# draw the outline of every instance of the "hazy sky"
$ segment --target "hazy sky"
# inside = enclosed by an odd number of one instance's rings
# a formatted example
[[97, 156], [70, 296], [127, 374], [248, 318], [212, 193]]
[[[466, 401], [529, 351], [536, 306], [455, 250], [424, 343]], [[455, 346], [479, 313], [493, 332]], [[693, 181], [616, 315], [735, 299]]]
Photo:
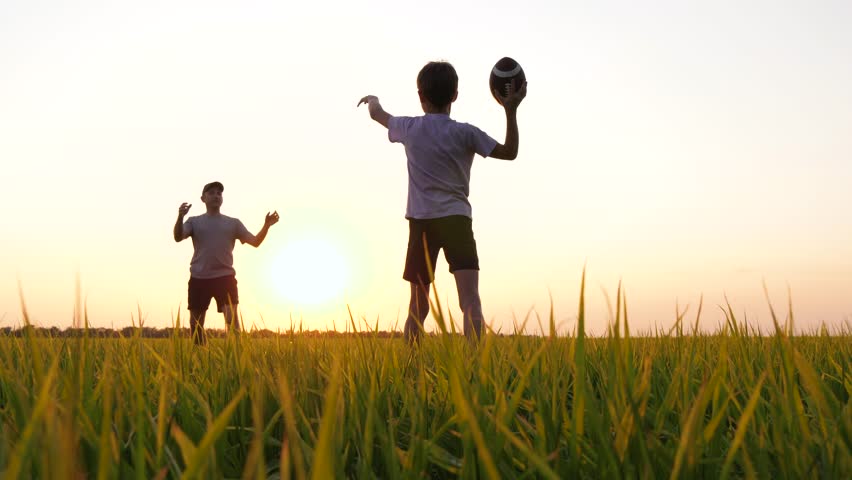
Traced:
[[[735, 311], [765, 326], [771, 324], [762, 289], [765, 281], [777, 310], [786, 313], [788, 285], [799, 326], [842, 325], [852, 313], [852, 1], [563, 1], [303, 2], [116, 2], [4, 0], [0, 4], [0, 160], [2, 167], [0, 243], [0, 327], [21, 324], [19, 282], [34, 324], [70, 326], [78, 274], [92, 325], [124, 327], [140, 307], [149, 325], [166, 326], [185, 308], [191, 242], [173, 243], [171, 231], [180, 202], [194, 203], [190, 215], [202, 213], [201, 186], [216, 179], [225, 184], [223, 213], [239, 218], [256, 233], [266, 212], [277, 208], [282, 217], [260, 249], [237, 244], [235, 255], [242, 310], [248, 322], [274, 329], [303, 317], [306, 328], [342, 327], [348, 303], [356, 317], [387, 329], [404, 316], [409, 288], [401, 277], [407, 238], [405, 154], [356, 104], [361, 95], [376, 94], [391, 114], [419, 114], [415, 77], [422, 64], [439, 58], [451, 61], [460, 73], [459, 95], [452, 117], [477, 125], [502, 142], [506, 120], [486, 87], [490, 68], [501, 56], [513, 56], [525, 68], [530, 90], [520, 110], [521, 153], [515, 162], [476, 158], [472, 172], [471, 199], [481, 266], [481, 290], [486, 318], [506, 332], [533, 307], [544, 319], [553, 300], [557, 320], [566, 331], [575, 326], [581, 271], [586, 263], [590, 326], [599, 331], [608, 321], [604, 290], [611, 296], [622, 278], [634, 329], [672, 325], [676, 303], [693, 311], [704, 294], [703, 326], [711, 328], [723, 320], [718, 307], [727, 295]], [[442, 302], [459, 315], [454, 285], [441, 256], [437, 283]], [[223, 327], [221, 315], [208, 315], [208, 326]]]

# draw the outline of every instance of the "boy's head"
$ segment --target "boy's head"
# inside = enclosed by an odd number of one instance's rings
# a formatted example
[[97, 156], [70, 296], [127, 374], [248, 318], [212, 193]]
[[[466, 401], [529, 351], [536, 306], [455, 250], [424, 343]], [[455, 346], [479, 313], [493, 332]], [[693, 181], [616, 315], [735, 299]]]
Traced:
[[215, 181], [205, 185], [202, 192], [201, 201], [208, 207], [219, 207], [222, 203], [222, 193], [224, 189], [223, 184], [217, 181]]
[[443, 110], [456, 100], [458, 92], [458, 76], [453, 66], [447, 62], [441, 61], [439, 62], [430, 62], [421, 69], [417, 77], [417, 85], [421, 103], [426, 111], [426, 101], [437, 110]]

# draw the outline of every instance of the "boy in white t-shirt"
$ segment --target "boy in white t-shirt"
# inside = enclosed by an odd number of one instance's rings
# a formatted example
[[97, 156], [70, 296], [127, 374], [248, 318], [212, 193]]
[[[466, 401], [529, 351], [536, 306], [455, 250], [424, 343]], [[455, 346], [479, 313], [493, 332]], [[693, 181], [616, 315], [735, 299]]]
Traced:
[[472, 229], [472, 213], [469, 201], [470, 168], [475, 155], [513, 161], [517, 156], [519, 140], [517, 117], [517, 108], [526, 95], [526, 84], [510, 89], [505, 96], [495, 91], [495, 97], [500, 98], [507, 120], [505, 143], [501, 144], [473, 125], [454, 121], [449, 116], [452, 104], [457, 98], [458, 76], [452, 65], [446, 62], [430, 62], [422, 68], [417, 77], [418, 94], [425, 115], [416, 117], [395, 117], [384, 111], [377, 97], [370, 95], [363, 97], [357, 105], [367, 104], [371, 118], [388, 129], [389, 141], [404, 144], [407, 158], [408, 178], [408, 195], [406, 215], [410, 232], [403, 278], [410, 283], [410, 307], [403, 334], [410, 341], [415, 341], [429, 312], [428, 291], [432, 279], [428, 272], [425, 247], [428, 247], [428, 260], [433, 267], [442, 248], [456, 281], [460, 304], [464, 318], [464, 333], [470, 339], [479, 339], [482, 330], [483, 316], [478, 288], [479, 270], [478, 257]]
[[206, 207], [206, 213], [183, 221], [192, 204], [184, 203], [179, 207], [179, 213], [173, 231], [174, 239], [177, 243], [188, 237], [192, 237], [194, 252], [190, 265], [191, 275], [188, 286], [188, 308], [190, 312], [190, 324], [191, 334], [195, 342], [201, 344], [205, 343], [204, 324], [207, 310], [211, 300], [215, 298], [218, 312], [223, 313], [227, 327], [237, 332], [240, 328], [237, 311], [239, 301], [237, 283], [233, 266], [233, 250], [236, 240], [258, 247], [264, 240], [270, 227], [278, 222], [279, 216], [277, 212], [267, 213], [264, 224], [256, 236], [251, 234], [239, 219], [221, 214], [220, 209], [223, 202], [223, 185], [219, 182], [211, 182], [204, 186], [201, 198]]

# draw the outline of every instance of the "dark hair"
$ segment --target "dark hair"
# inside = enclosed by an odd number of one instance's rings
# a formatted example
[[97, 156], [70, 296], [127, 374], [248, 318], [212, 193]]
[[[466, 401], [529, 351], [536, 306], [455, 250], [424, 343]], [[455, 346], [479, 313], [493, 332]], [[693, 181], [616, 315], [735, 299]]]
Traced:
[[417, 86], [419, 91], [424, 95], [426, 99], [436, 107], [441, 108], [451, 103], [458, 87], [458, 76], [453, 66], [448, 62], [441, 61], [439, 62], [430, 62], [421, 69], [417, 77]]

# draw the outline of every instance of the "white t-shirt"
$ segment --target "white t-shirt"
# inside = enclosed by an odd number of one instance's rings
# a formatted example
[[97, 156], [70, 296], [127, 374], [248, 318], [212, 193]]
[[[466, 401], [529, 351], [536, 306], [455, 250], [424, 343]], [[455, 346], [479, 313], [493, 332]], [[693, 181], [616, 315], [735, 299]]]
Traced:
[[233, 267], [233, 248], [237, 239], [244, 243], [254, 238], [240, 220], [223, 215], [211, 215], [206, 214], [190, 217], [183, 225], [184, 238], [192, 237], [194, 252], [190, 266], [191, 278], [206, 279], [235, 275], [235, 271]]
[[473, 216], [469, 200], [470, 171], [475, 153], [487, 158], [497, 144], [495, 140], [473, 125], [457, 122], [445, 114], [426, 114], [418, 117], [390, 117], [388, 124], [388, 137], [391, 142], [403, 144], [406, 150], [408, 174], [408, 194], [406, 218], [425, 219], [456, 215]]

